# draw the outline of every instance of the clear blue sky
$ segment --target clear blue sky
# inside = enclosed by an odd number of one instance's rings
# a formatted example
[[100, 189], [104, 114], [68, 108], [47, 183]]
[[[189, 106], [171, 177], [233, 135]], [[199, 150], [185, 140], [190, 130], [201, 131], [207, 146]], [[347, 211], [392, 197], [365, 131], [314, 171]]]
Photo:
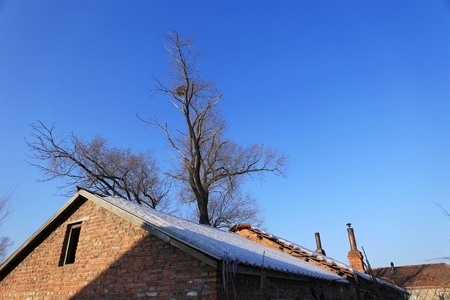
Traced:
[[288, 179], [267, 176], [265, 182], [249, 182], [247, 187], [259, 200], [265, 211], [266, 231], [315, 250], [314, 232], [320, 232], [323, 246], [329, 256], [345, 262], [349, 246], [345, 223], [352, 222], [359, 246], [364, 247], [372, 266], [419, 264], [438, 257], [450, 256], [450, 221], [436, 204], [450, 210], [450, 2], [436, 0], [396, 1], [124, 1], [0, 0], [0, 134], [2, 145], [0, 160], [0, 186], [2, 190], [13, 190], [13, 214], [1, 233], [12, 237], [17, 248], [69, 199], [56, 195], [58, 182], [37, 183], [41, 174], [26, 163], [28, 150], [23, 139], [31, 135], [30, 123], [40, 120], [48, 124], [55, 123], [60, 134], [73, 132], [86, 138], [99, 134], [105, 137], [111, 145], [139, 150], [152, 149], [162, 163], [166, 162], [164, 139], [159, 132], [148, 129], [136, 117], [136, 113], [146, 116], [165, 115], [172, 124], [177, 115], [161, 102], [163, 98], [151, 99], [149, 91], [155, 86], [152, 75], [165, 78], [169, 60], [159, 37], [173, 29], [186, 36], [195, 35], [195, 45], [205, 54], [200, 71], [206, 79], [214, 81], [225, 97], [220, 107], [230, 127], [227, 135], [241, 144], [264, 143], [285, 152], [290, 160]]

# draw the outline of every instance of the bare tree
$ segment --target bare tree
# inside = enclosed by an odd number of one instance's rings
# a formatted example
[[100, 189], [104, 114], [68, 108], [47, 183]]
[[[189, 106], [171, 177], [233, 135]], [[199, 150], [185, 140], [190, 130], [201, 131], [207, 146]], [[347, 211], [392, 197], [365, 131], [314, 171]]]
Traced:
[[438, 204], [436, 204], [442, 211], [444, 214], [445, 215], [450, 218], [450, 212], [447, 210], [442, 206]]
[[[450, 212], [444, 208], [444, 207], [439, 204], [436, 204], [442, 211], [444, 215], [448, 217], [450, 220]], [[438, 259], [442, 259], [448, 261], [450, 260], [450, 256], [443, 256], [445, 257], [441, 257]]]
[[183, 38], [175, 31], [165, 36], [168, 42], [167, 48], [173, 65], [173, 80], [168, 86], [155, 78], [157, 85], [155, 92], [162, 92], [168, 94], [173, 105], [183, 117], [185, 126], [184, 130], [176, 129], [175, 133], [169, 127], [167, 123], [163, 124], [154, 119], [148, 122], [164, 131], [170, 146], [175, 151], [179, 164], [177, 169], [166, 174], [182, 185], [180, 196], [185, 202], [197, 204], [200, 223], [219, 227], [223, 224], [227, 224], [235, 220], [240, 220], [256, 214], [260, 212], [253, 200], [240, 193], [243, 181], [241, 177], [257, 175], [261, 180], [266, 172], [283, 175], [286, 162], [286, 157], [277, 153], [274, 149], [257, 144], [246, 147], [239, 146], [231, 140], [225, 137], [226, 124], [217, 108], [223, 96], [214, 88], [214, 83], [202, 80], [198, 72], [197, 65], [198, 53], [193, 46], [192, 40]]
[[[212, 190], [209, 198], [208, 211], [211, 226], [218, 228], [227, 228], [227, 229], [236, 224], [243, 223], [251, 223], [253, 227], [261, 227], [264, 220], [263, 215], [263, 211], [259, 206], [257, 200], [250, 194], [246, 193], [241, 190], [241, 182], [239, 185], [235, 184], [235, 188], [230, 188], [228, 185], [228, 181], [223, 181], [222, 185]], [[198, 207], [194, 211], [193, 219], [198, 219], [199, 216]], [[189, 189], [188, 185], [184, 185], [185, 188]], [[234, 179], [242, 180], [242, 178], [236, 178]], [[188, 194], [189, 190], [183, 193]]]
[[[168, 48], [173, 64], [174, 80], [168, 87], [157, 80], [156, 92], [165, 92], [171, 96], [172, 103], [182, 116], [186, 127], [175, 135], [167, 125], [153, 120], [147, 121], [164, 131], [170, 146], [175, 151], [179, 164], [177, 168], [165, 174], [180, 184], [180, 199], [185, 203], [196, 203], [200, 223], [220, 227], [247, 220], [254, 220], [258, 225], [261, 221], [261, 210], [254, 199], [242, 191], [244, 178], [256, 176], [261, 180], [266, 172], [284, 176], [286, 158], [274, 149], [257, 144], [245, 148], [225, 137], [226, 124], [217, 108], [223, 96], [214, 88], [214, 83], [201, 80], [195, 64], [198, 57], [191, 40], [181, 38], [176, 31], [166, 36], [169, 43]], [[43, 182], [59, 178], [66, 179], [66, 183], [61, 189], [76, 185], [107, 195], [115, 195], [160, 209], [168, 208], [167, 189], [162, 188], [165, 181], [160, 179], [155, 162], [149, 153], [132, 153], [130, 149], [120, 149], [109, 147], [103, 138], [98, 137], [86, 142], [72, 133], [67, 140], [54, 134], [54, 126], [48, 127], [41, 122], [31, 125], [33, 132], [31, 139], [26, 141], [31, 151], [32, 164], [44, 173]]]
[[258, 204], [255, 198], [248, 194], [244, 194], [241, 192], [234, 192], [229, 196], [225, 190], [225, 195], [221, 195], [220, 197], [210, 197], [208, 205], [208, 209], [211, 222], [211, 226], [219, 228], [229, 228], [233, 225], [246, 222], [252, 224], [252, 226], [258, 227], [262, 226], [263, 220], [263, 213]]
[[[10, 202], [11, 193], [10, 192], [6, 192], [0, 191], [0, 228], [3, 228], [11, 213]], [[12, 240], [8, 237], [3, 236], [1, 237], [0, 238], [0, 263], [4, 261], [8, 252], [9, 249], [13, 244]]]
[[34, 160], [32, 164], [45, 174], [43, 181], [47, 181], [59, 178], [67, 179], [67, 183], [59, 188], [63, 190], [69, 187], [78, 186], [97, 192], [103, 195], [115, 195], [142, 204], [146, 204], [153, 208], [161, 210], [167, 209], [168, 201], [165, 197], [167, 192], [163, 189], [162, 181], [158, 176], [159, 170], [150, 153], [139, 152], [135, 154], [129, 149], [119, 149], [108, 146], [104, 138], [96, 137], [90, 141], [85, 141], [72, 133], [67, 140], [54, 134], [54, 125], [48, 127], [39, 121], [31, 126], [33, 130], [32, 139], [26, 141], [32, 154], [29, 156]]

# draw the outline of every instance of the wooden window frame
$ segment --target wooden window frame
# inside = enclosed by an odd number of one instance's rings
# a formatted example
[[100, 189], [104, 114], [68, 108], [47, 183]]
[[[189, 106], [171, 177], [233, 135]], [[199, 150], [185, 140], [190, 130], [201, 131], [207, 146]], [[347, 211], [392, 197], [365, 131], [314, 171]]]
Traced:
[[65, 241], [63, 249], [62, 261], [60, 265], [67, 265], [72, 264], [74, 263], [76, 259], [76, 255], [79, 242], [79, 239], [81, 231], [81, 227], [82, 223], [80, 222], [76, 222], [78, 223], [73, 223], [68, 225], [66, 235]]

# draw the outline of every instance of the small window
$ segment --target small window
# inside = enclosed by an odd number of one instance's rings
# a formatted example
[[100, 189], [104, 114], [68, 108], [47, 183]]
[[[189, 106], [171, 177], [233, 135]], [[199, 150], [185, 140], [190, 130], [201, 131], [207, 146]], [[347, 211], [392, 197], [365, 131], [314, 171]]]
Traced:
[[70, 224], [67, 229], [65, 244], [63, 255], [64, 255], [63, 258], [62, 265], [71, 264], [75, 262], [76, 253], [80, 234], [81, 230], [81, 222], [79, 223]]

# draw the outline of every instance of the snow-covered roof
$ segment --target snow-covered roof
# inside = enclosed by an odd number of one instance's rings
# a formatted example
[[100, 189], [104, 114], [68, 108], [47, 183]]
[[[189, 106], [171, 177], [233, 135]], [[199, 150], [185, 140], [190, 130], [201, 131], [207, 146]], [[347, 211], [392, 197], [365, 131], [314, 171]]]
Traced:
[[95, 196], [124, 211], [148, 225], [158, 229], [165, 234], [210, 256], [223, 261], [246, 265], [310, 277], [333, 281], [347, 282], [343, 278], [331, 272], [318, 267], [284, 253], [259, 244], [249, 240], [235, 233], [222, 231], [218, 229], [188, 221], [132, 202], [119, 197], [101, 197]]
[[314, 261], [325, 267], [329, 268], [343, 274], [350, 274], [354, 277], [361, 277], [368, 281], [373, 281], [374, 279], [377, 283], [393, 287], [405, 292], [405, 290], [381, 279], [377, 278], [353, 268], [344, 263], [325, 255], [309, 249], [305, 247], [272, 234], [258, 228], [253, 227], [248, 224], [239, 224], [230, 229], [234, 232], [244, 229], [250, 230], [261, 238], [265, 238], [276, 243], [280, 249], [283, 248], [287, 248], [291, 250], [291, 255], [306, 259], [310, 261]]
[[[321, 261], [325, 263], [325, 264], [334, 268], [338, 268], [347, 272], [351, 273], [355, 276], [363, 278], [368, 281], [376, 281], [377, 283], [393, 287], [398, 289], [404, 292], [407, 292], [402, 288], [394, 285], [386, 281], [379, 278], [374, 277], [369, 274], [364, 273], [341, 262], [337, 260], [304, 247], [297, 244], [293, 242], [282, 239], [272, 235], [274, 238], [278, 239], [283, 243], [308, 255], [312, 258], [319, 262]], [[265, 234], [270, 235], [270, 234], [265, 232]]]
[[291, 251], [293, 256], [297, 256], [306, 260], [312, 260], [318, 263], [325, 265], [342, 273], [355, 274], [362, 277], [367, 277], [369, 280], [369, 276], [357, 270], [352, 268], [344, 263], [325, 255], [309, 249], [305, 247], [295, 243], [282, 238], [258, 228], [250, 226], [249, 224], [239, 224], [230, 229], [236, 233], [242, 229], [246, 229], [252, 232], [258, 236], [262, 239], [264, 238], [276, 243], [279, 248], [288, 249]]

